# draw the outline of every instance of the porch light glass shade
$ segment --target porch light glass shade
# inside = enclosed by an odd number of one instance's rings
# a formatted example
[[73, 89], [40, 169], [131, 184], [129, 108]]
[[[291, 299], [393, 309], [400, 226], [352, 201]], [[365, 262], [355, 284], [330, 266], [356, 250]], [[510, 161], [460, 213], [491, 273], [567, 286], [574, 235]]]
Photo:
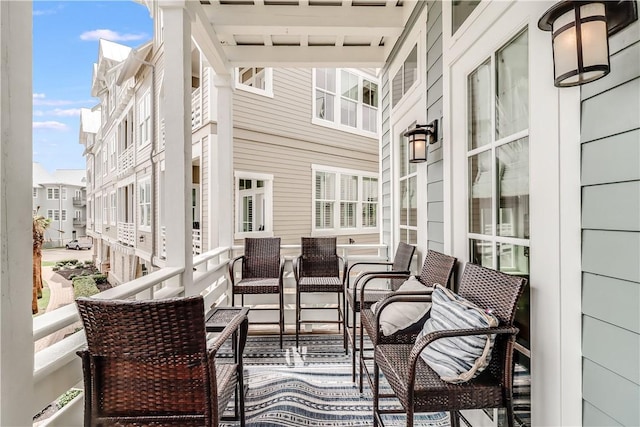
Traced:
[[610, 72], [607, 26], [604, 3], [589, 3], [575, 2], [570, 9], [556, 18], [552, 25], [552, 30], [554, 65], [554, 84], [558, 87], [568, 87], [584, 84], [598, 79], [606, 75]]
[[428, 149], [427, 144], [427, 135], [424, 130], [416, 129], [413, 131], [419, 131], [414, 133], [415, 132], [410, 131], [405, 134], [409, 139], [409, 162], [414, 163], [426, 162], [427, 158], [427, 153]]

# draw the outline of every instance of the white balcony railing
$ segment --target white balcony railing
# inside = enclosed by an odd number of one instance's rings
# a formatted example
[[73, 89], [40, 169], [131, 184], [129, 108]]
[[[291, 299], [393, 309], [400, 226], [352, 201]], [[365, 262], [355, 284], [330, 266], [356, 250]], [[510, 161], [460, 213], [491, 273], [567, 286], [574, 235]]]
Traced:
[[[73, 388], [82, 388], [82, 378], [80, 358], [74, 353], [86, 345], [84, 330], [66, 336], [63, 332], [70, 327], [74, 329], [81, 326], [75, 304], [71, 304], [33, 318], [33, 337], [35, 347], [41, 349], [35, 353], [33, 380], [35, 394], [33, 400], [28, 401], [30, 413], [37, 413], [65, 392]], [[227, 267], [229, 259], [236, 253], [241, 252], [242, 247], [221, 247], [193, 257], [193, 271], [186, 272], [182, 267], [166, 267], [93, 296], [100, 299], [159, 299], [180, 296], [203, 295], [205, 307], [229, 305], [229, 282], [227, 278]], [[81, 426], [83, 422], [83, 394], [81, 394], [46, 421], [46, 426]], [[339, 245], [337, 250], [352, 263], [362, 260], [380, 260], [387, 258], [387, 247], [383, 245]], [[295, 295], [290, 260], [299, 253], [299, 245], [282, 245], [282, 253], [287, 257], [285, 297], [290, 302]], [[287, 303], [287, 322], [292, 323], [295, 304]], [[192, 274], [187, 287], [181, 282], [182, 274]], [[47, 346], [43, 346], [41, 340], [48, 340]]]
[[160, 229], [160, 256], [162, 259], [166, 259], [166, 226], [161, 226]]
[[202, 103], [201, 88], [196, 88], [192, 93], [192, 129], [196, 129], [202, 125]]
[[133, 146], [130, 146], [121, 153], [118, 158], [118, 175], [122, 175], [127, 173], [133, 171], [134, 165], [134, 155]]
[[164, 150], [166, 141], [166, 140], [165, 119], [163, 117], [160, 121], [159, 131], [160, 137], [160, 146], [159, 150], [161, 151]]
[[118, 222], [117, 227], [117, 240], [123, 244], [131, 246], [135, 246], [135, 224], [133, 223]]

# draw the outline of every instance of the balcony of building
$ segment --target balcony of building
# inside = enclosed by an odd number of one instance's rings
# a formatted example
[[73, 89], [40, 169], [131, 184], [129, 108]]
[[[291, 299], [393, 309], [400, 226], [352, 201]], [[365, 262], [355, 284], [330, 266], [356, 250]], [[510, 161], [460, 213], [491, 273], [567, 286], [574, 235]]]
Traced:
[[87, 221], [86, 219], [74, 217], [73, 220], [73, 226], [76, 227], [83, 227], [87, 225]]
[[73, 206], [78, 207], [86, 206], [87, 201], [86, 196], [81, 196], [79, 197], [73, 197]]
[[136, 228], [134, 223], [122, 222], [117, 222], [117, 240], [122, 244], [128, 246], [135, 246], [136, 242]]

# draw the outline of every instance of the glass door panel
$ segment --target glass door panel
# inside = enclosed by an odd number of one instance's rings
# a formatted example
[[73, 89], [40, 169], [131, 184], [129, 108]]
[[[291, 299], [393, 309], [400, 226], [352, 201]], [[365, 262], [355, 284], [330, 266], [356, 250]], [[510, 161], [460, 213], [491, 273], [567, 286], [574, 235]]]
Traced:
[[493, 225], [492, 178], [492, 161], [491, 150], [469, 157], [470, 198], [469, 203], [469, 232], [479, 234], [493, 235]]
[[497, 232], [499, 236], [529, 239], [529, 147], [528, 138], [523, 138], [500, 146], [496, 149], [497, 199], [499, 213], [497, 217]]

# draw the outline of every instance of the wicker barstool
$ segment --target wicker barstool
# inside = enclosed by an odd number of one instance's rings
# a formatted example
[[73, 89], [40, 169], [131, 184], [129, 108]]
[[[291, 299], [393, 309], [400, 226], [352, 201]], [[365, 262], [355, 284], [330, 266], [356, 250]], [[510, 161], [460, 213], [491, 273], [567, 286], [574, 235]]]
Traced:
[[[371, 357], [366, 357], [364, 353], [364, 332], [365, 330], [374, 347], [383, 343], [413, 343], [422, 325], [417, 323], [413, 328], [400, 331], [392, 335], [388, 336], [383, 335], [379, 328], [379, 323], [376, 319], [376, 315], [369, 306], [362, 309], [360, 315], [361, 328], [359, 338], [360, 359], [359, 374], [359, 391], [363, 392], [363, 373], [365, 373], [371, 387], [373, 386], [372, 378], [365, 362], [372, 359]], [[456, 258], [433, 250], [429, 250], [426, 255], [420, 275], [416, 277], [420, 283], [425, 284], [425, 296], [435, 283], [440, 285], [453, 287], [453, 276], [456, 263]], [[371, 274], [362, 285], [361, 293], [365, 291], [368, 282], [377, 276]], [[406, 279], [410, 277], [407, 275], [402, 278]], [[398, 294], [396, 298], [401, 298]]]
[[[492, 314], [501, 322], [496, 328], [452, 330], [436, 332], [423, 336], [414, 344], [380, 344], [375, 347], [374, 374], [374, 426], [383, 425], [381, 415], [398, 411], [380, 409], [379, 374], [381, 370], [407, 416], [406, 427], [413, 427], [413, 415], [417, 412], [428, 412], [449, 411], [451, 415], [451, 426], [459, 426], [458, 410], [505, 407], [507, 411], [508, 426], [514, 426], [514, 420], [512, 396], [513, 382], [513, 352], [517, 328], [513, 326], [517, 304], [527, 282], [525, 278], [509, 275], [473, 264], [466, 264], [459, 286], [459, 295], [480, 307], [491, 309]], [[489, 334], [497, 334], [489, 366], [477, 377], [464, 383], [455, 384], [444, 382], [423, 360], [420, 356], [421, 351], [430, 343], [440, 338], [458, 336], [484, 335]]]
[[[405, 277], [410, 274], [411, 263], [415, 252], [415, 246], [400, 242], [396, 250], [393, 261], [387, 262], [358, 262], [350, 265], [347, 272], [347, 276], [345, 294], [346, 302], [345, 307], [344, 326], [352, 352], [352, 381], [355, 382], [356, 366], [356, 356], [358, 348], [356, 319], [357, 313], [361, 311], [361, 306], [367, 308], [392, 291], [396, 291], [403, 282]], [[380, 275], [385, 271], [362, 271], [354, 280], [353, 287], [351, 284], [351, 273], [354, 268], [360, 269], [364, 266], [385, 266], [390, 269], [388, 277], [388, 288], [384, 289], [370, 289], [365, 292], [362, 300], [359, 292], [361, 284], [365, 282], [369, 275], [375, 275], [375, 278], [381, 278]], [[352, 325], [349, 325], [349, 309], [351, 309], [352, 317]]]
[[[337, 254], [337, 241], [335, 237], [325, 237], [317, 238], [301, 237], [301, 255], [294, 260], [294, 274], [296, 281], [296, 347], [299, 347], [299, 332], [301, 324], [310, 323], [336, 323], [341, 330], [344, 320], [344, 281], [346, 277], [347, 265], [343, 258]], [[302, 293], [337, 293], [338, 299], [336, 308], [338, 317], [336, 321], [301, 320], [301, 310], [307, 308], [301, 305], [301, 297]], [[346, 331], [343, 330], [343, 343], [346, 351], [347, 345]], [[309, 307], [315, 309], [334, 309], [334, 307]], [[342, 264], [342, 272], [339, 265]]]
[[[241, 305], [244, 306], [244, 294], [279, 294], [279, 305], [278, 309], [279, 315], [277, 322], [252, 322], [252, 324], [279, 325], [280, 349], [283, 345], [284, 321], [284, 309], [283, 276], [285, 261], [280, 255], [281, 238], [246, 238], [244, 242], [244, 255], [239, 256], [230, 261], [228, 265], [232, 291], [232, 306], [236, 303], [235, 295], [241, 295]], [[236, 282], [234, 267], [239, 261], [241, 265], [241, 279]], [[272, 308], [252, 307], [251, 311], [266, 310], [276, 310]]]
[[86, 333], [88, 348], [77, 353], [82, 358], [85, 398], [84, 427], [95, 426], [218, 426], [221, 415], [236, 392], [239, 397], [240, 425], [245, 426], [243, 393], [237, 393], [243, 386], [241, 356], [238, 363], [215, 364], [215, 356], [220, 346], [239, 329], [238, 354], [243, 351], [248, 327], [246, 316], [237, 316], [216, 338], [212, 346], [207, 349], [203, 297], [196, 297], [141, 301], [80, 298], [76, 302]]

